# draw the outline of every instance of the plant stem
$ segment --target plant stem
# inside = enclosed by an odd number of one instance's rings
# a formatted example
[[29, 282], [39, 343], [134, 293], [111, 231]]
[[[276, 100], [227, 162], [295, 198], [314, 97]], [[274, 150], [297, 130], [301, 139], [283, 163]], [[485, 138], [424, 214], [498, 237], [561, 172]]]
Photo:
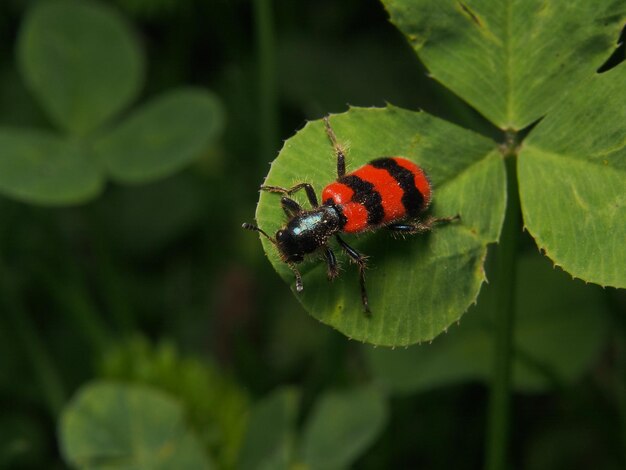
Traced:
[[51, 296], [57, 301], [60, 310], [66, 317], [69, 323], [73, 324], [78, 332], [80, 332], [85, 340], [91, 347], [97, 357], [98, 357], [105, 351], [110, 340], [110, 335], [107, 327], [101, 318], [100, 313], [94, 304], [83, 281], [76, 278], [67, 283], [51, 278], [48, 278], [47, 287]]
[[621, 455], [622, 461], [626, 466], [626, 393], [623, 392], [626, 390], [626, 335], [624, 334], [624, 330], [620, 329], [616, 334], [616, 356], [617, 354], [615, 369], [614, 373], [615, 377], [615, 388], [617, 393], [621, 438], [621, 446], [622, 450]]
[[614, 347], [615, 361], [613, 369], [613, 389], [616, 399], [616, 405], [618, 414], [621, 450], [620, 455], [623, 465], [626, 465], [626, 393], [623, 392], [626, 390], [626, 319], [623, 314], [623, 309], [617, 299], [616, 292], [612, 290], [606, 290], [607, 303], [610, 309], [612, 316], [612, 331]]
[[278, 141], [278, 115], [275, 43], [272, 4], [272, 0], [254, 0], [256, 29], [258, 72], [259, 114], [258, 124], [260, 149], [264, 158], [271, 160], [274, 156], [276, 142]]
[[10, 329], [14, 332], [17, 342], [22, 345], [25, 354], [32, 367], [33, 371], [37, 378], [49, 410], [54, 417], [58, 416], [65, 401], [65, 392], [61, 377], [36, 330], [36, 326], [32, 320], [29, 313], [23, 304], [19, 295], [10, 279], [10, 274], [0, 262], [0, 298], [2, 302], [3, 312], [9, 321]]
[[87, 221], [98, 268], [97, 272], [99, 284], [101, 287], [107, 310], [114, 321], [116, 329], [123, 335], [129, 335], [135, 328], [135, 319], [133, 310], [127, 298], [122, 280], [122, 277], [116, 262], [113, 258], [113, 253], [105, 236], [103, 236], [104, 230], [98, 218], [91, 214], [87, 214]]
[[[73, 326], [76, 332], [92, 349], [97, 357], [105, 350], [111, 337], [109, 330], [92, 299], [81, 273], [71, 262], [65, 273], [53, 272], [46, 266], [41, 264], [31, 267], [32, 271], [37, 274], [43, 287], [47, 292], [52, 300], [58, 305], [59, 312], [66, 317], [67, 323]], [[67, 253], [69, 260], [72, 254]]]
[[516, 164], [517, 166], [515, 136], [509, 132], [505, 152], [505, 159], [507, 175], [507, 210], [496, 257], [494, 285], [496, 283], [495, 335], [493, 373], [488, 413], [485, 469], [490, 470], [499, 470], [508, 468], [507, 462], [510, 408], [510, 383], [512, 362], [516, 279], [516, 259], [519, 236], [521, 231], [521, 212], [518, 191]]

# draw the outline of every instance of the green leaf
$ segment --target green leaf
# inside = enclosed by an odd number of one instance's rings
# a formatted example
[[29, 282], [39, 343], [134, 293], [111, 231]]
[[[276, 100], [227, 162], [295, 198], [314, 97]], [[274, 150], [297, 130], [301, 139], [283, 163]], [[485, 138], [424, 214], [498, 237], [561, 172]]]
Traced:
[[12, 197], [26, 202], [50, 205], [60, 205], [84, 202], [99, 193], [103, 184], [101, 172], [87, 151], [78, 144], [44, 131], [7, 128], [0, 128], [0, 192]]
[[248, 428], [240, 455], [238, 468], [245, 470], [287, 470], [291, 461], [294, 436], [294, 429], [299, 399], [299, 393], [294, 388], [283, 388], [273, 392], [254, 407], [248, 421]]
[[568, 89], [593, 73], [608, 57], [617, 44], [617, 39], [626, 19], [626, 6], [622, 0], [589, 1], [585, 0], [462, 0], [382, 0], [390, 14], [392, 22], [404, 33], [434, 78], [459, 95], [495, 124], [504, 129], [522, 129], [542, 116], [557, 103]]
[[[407, 394], [421, 392], [456, 383], [487, 378], [492, 360], [491, 352], [492, 348], [489, 331], [477, 321], [476, 309], [470, 309], [458, 327], [452, 327], [446, 334], [437, 338], [430, 344], [419, 344], [406, 349], [393, 349], [364, 347], [374, 377], [395, 394]], [[481, 292], [480, 302], [481, 306], [484, 298]]]
[[130, 103], [137, 95], [143, 79], [143, 59], [136, 40], [130, 28], [116, 12], [106, 5], [89, 1], [55, 0], [36, 3], [26, 17], [18, 38], [18, 56], [22, 72], [29, 86], [53, 121], [68, 132], [82, 135], [92, 131]]
[[[541, 391], [553, 385], [569, 384], [579, 379], [599, 356], [608, 332], [609, 315], [605, 307], [602, 293], [597, 286], [586, 286], [580, 281], [572, 282], [566, 274], [552, 268], [546, 259], [537, 254], [519, 258], [516, 292], [514, 387], [521, 391]], [[402, 350], [395, 350], [366, 348], [366, 353], [374, 375], [393, 392], [403, 394], [429, 390], [438, 387], [470, 380], [490, 380], [493, 360], [492, 320], [496, 312], [492, 312], [494, 289], [489, 285], [483, 289], [477, 306], [469, 311], [460, 324], [428, 345], [421, 345]]]
[[177, 171], [199, 156], [216, 139], [223, 127], [223, 114], [221, 104], [213, 94], [203, 89], [186, 88], [172, 91], [158, 97], [141, 107], [96, 143], [96, 150], [105, 161], [113, 178], [124, 183], [140, 183], [164, 177]]
[[60, 430], [61, 450], [67, 462], [77, 468], [138, 469], [208, 469], [212, 466], [195, 436], [188, 428], [184, 420], [182, 407], [176, 401], [156, 390], [142, 386], [126, 385], [109, 382], [95, 382], [81, 389], [63, 412]]
[[233, 468], [243, 439], [249, 405], [249, 400], [243, 388], [207, 358], [201, 360], [180, 354], [174, 344], [164, 340], [154, 346], [142, 336], [135, 336], [116, 345], [105, 353], [102, 361], [101, 374], [106, 379], [154, 386], [180, 401], [185, 410], [189, 425], [193, 428], [200, 443], [209, 449], [209, 453], [220, 467]]
[[521, 258], [518, 270], [519, 280], [516, 292], [519, 321], [516, 318], [515, 333], [516, 363], [514, 373], [515, 386], [518, 390], [535, 391], [543, 390], [553, 385], [572, 384], [583, 376], [599, 358], [608, 338], [610, 319], [610, 314], [606, 306], [606, 299], [601, 289], [592, 285], [585, 286], [580, 280], [573, 282], [566, 273], [554, 268], [547, 259], [536, 256]]
[[[497, 240], [502, 222], [505, 203], [505, 179], [502, 158], [491, 141], [426, 114], [389, 107], [382, 109], [353, 109], [330, 120], [339, 140], [350, 147], [347, 157], [348, 168], [353, 170], [375, 158], [383, 156], [403, 156], [413, 160], [426, 170], [434, 186], [434, 203], [430, 213], [435, 216], [461, 215], [462, 221], [435, 228], [432, 233], [395, 241], [385, 229], [357, 237], [346, 236], [346, 241], [365, 254], [371, 256], [367, 279], [372, 314], [369, 318], [363, 311], [359, 290], [357, 269], [344, 261], [345, 272], [331, 284], [326, 277], [326, 267], [322, 261], [312, 259], [300, 266], [304, 282], [304, 290], [298, 297], [306, 310], [319, 320], [334, 327], [349, 337], [380, 345], [407, 345], [433, 338], [458, 319], [476, 298], [484, 278], [483, 267], [487, 244]], [[264, 184], [286, 187], [303, 180], [310, 181], [319, 195], [324, 185], [336, 180], [336, 162], [332, 147], [327, 138], [321, 121], [309, 123], [287, 142], [272, 166]], [[262, 193], [256, 215], [259, 224], [267, 233], [274, 233], [285, 222], [277, 194]], [[278, 256], [275, 247], [262, 237], [267, 256], [283, 279], [293, 286], [293, 274]]]
[[373, 442], [382, 431], [386, 423], [388, 412], [385, 397], [378, 391], [370, 387], [346, 391], [325, 393], [316, 404], [308, 421], [303, 434], [303, 458], [306, 468], [313, 470], [329, 470], [349, 467]]
[[626, 158], [626, 66], [622, 65], [609, 72], [595, 76], [568, 95], [565, 101], [542, 121], [524, 142], [518, 161], [518, 174], [524, 223], [538, 245], [553, 261], [575, 277], [605, 286], [626, 287]]

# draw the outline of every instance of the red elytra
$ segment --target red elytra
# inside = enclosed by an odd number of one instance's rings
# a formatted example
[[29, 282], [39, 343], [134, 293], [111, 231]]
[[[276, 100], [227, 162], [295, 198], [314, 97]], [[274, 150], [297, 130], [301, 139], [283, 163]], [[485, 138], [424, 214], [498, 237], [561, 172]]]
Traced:
[[373, 229], [379, 226], [419, 215], [429, 206], [431, 197], [431, 185], [425, 173], [418, 165], [403, 157], [389, 157], [375, 160], [344, 176], [323, 188], [322, 199], [324, 203], [331, 201], [341, 208], [346, 223], [342, 231], [349, 233], [356, 233]]

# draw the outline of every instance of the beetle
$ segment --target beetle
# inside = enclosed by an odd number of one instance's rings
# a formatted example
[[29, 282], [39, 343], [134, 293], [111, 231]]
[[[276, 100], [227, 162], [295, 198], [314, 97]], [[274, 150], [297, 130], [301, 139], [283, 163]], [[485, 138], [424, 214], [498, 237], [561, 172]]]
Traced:
[[[275, 245], [281, 258], [294, 273], [297, 292], [303, 291], [302, 279], [296, 265], [304, 260], [306, 255], [322, 250], [325, 258], [329, 280], [333, 280], [338, 274], [336, 255], [328, 244], [331, 237], [335, 238], [341, 248], [358, 266], [361, 297], [365, 314], [371, 314], [365, 282], [366, 257], [344, 241], [340, 234], [356, 234], [383, 228], [402, 234], [417, 234], [430, 231], [434, 225], [460, 219], [459, 215], [441, 218], [427, 217], [422, 220], [418, 219], [428, 208], [432, 199], [432, 186], [424, 170], [408, 159], [401, 157], [383, 157], [374, 160], [346, 175], [345, 150], [338, 142], [327, 115], [324, 119], [325, 131], [335, 151], [337, 163], [337, 179], [322, 190], [322, 204], [319, 204], [317, 196], [311, 184], [304, 182], [289, 188], [262, 185], [260, 190], [281, 194], [280, 204], [288, 219], [287, 223], [272, 237], [254, 224], [244, 223], [243, 228], [261, 233]], [[303, 189], [312, 208], [307, 211], [290, 196]]]

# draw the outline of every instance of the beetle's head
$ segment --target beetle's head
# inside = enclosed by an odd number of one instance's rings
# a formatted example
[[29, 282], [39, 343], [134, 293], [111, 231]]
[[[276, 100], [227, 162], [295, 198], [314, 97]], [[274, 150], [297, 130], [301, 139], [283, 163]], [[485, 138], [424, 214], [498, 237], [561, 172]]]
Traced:
[[297, 233], [287, 227], [284, 227], [277, 231], [275, 236], [276, 246], [282, 259], [286, 262], [291, 263], [299, 263], [303, 261], [305, 252], [302, 245], [302, 241]]
[[[300, 293], [303, 289], [302, 278], [295, 266], [294, 263], [300, 263], [304, 258], [304, 253], [298, 251], [298, 238], [292, 231], [291, 235], [285, 234], [286, 230], [282, 229], [277, 232], [275, 239], [270, 237], [267, 233], [254, 224], [247, 223], [243, 223], [242, 228], [249, 230], [256, 231], [260, 233], [264, 236], [277, 247], [283, 261], [285, 261], [294, 274], [296, 279], [296, 290]], [[278, 240], [282, 240], [282, 243]]]

